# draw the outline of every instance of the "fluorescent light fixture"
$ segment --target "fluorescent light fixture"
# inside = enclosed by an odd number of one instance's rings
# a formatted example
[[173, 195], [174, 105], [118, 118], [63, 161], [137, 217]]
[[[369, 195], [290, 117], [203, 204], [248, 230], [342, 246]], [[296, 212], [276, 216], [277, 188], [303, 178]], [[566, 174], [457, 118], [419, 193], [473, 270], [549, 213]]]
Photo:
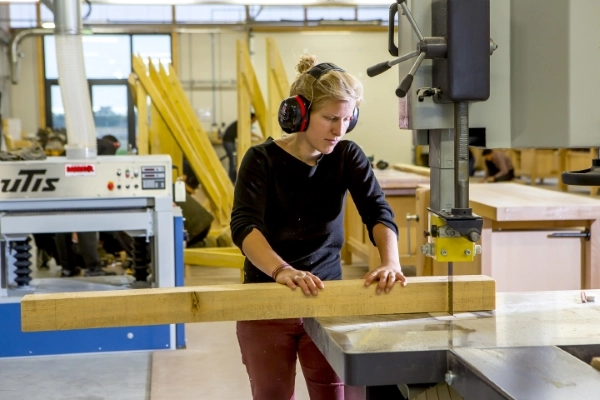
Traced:
[[43, 22], [41, 26], [46, 29], [54, 29], [55, 27], [55, 26], [54, 22]]

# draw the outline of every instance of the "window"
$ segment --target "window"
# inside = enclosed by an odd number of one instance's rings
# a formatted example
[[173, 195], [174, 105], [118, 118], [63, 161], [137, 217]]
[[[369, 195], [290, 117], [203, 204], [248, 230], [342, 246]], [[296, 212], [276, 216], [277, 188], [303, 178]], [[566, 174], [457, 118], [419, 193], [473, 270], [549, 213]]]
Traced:
[[108, 135], [113, 135], [120, 141], [120, 148], [127, 149], [129, 141], [128, 115], [129, 111], [128, 91], [128, 87], [123, 85], [91, 85], [91, 95], [93, 114], [98, 138]]
[[36, 7], [34, 4], [19, 4], [11, 3], [9, 6], [10, 24], [11, 28], [29, 28], [37, 26]]
[[[389, 13], [389, 7], [369, 6], [359, 6], [357, 10], [358, 21], [375, 21], [380, 20], [384, 25], [388, 25]], [[397, 22], [398, 13], [396, 13], [395, 19]]]
[[62, 97], [59, 85], [50, 85], [51, 120], [51, 126], [55, 129], [61, 129], [66, 128], [64, 106], [62, 101]]
[[183, 5], [181, 6], [176, 6], [176, 18], [177, 22], [188, 23], [229, 23], [244, 22], [246, 19], [246, 13], [245, 6], [227, 5]]
[[[110, 134], [118, 138], [122, 149], [127, 149], [128, 145], [135, 146], [136, 133], [134, 105], [127, 80], [132, 70], [132, 54], [139, 54], [145, 58], [150, 58], [153, 62], [166, 64], [171, 62], [171, 35], [136, 34], [132, 35], [98, 35], [84, 35], [82, 39], [83, 43], [84, 59], [94, 118], [98, 137]], [[49, 127], [56, 129], [65, 128], [65, 113], [58, 81], [55, 40], [54, 36], [44, 36], [44, 55], [46, 98], [46, 114]]]
[[304, 11], [304, 7], [300, 6], [282, 6], [278, 7], [260, 6], [250, 6], [250, 14], [253, 19], [258, 22], [277, 21], [304, 21], [305, 16]]
[[116, 5], [92, 3], [91, 6], [82, 3], [81, 12], [84, 23], [123, 23], [127, 22], [136, 23], [170, 23], [172, 20], [171, 6], [167, 5]]
[[[54, 15], [52, 11], [44, 4], [41, 4], [41, 21], [44, 22], [54, 22]], [[83, 10], [85, 6], [82, 5]]]
[[[131, 71], [131, 44], [129, 35], [85, 35], [82, 37], [84, 56], [84, 60], [87, 77], [91, 79], [126, 79]], [[58, 72], [56, 58], [56, 52], [55, 37], [49, 35], [44, 37], [45, 55], [45, 64], [46, 78], [54, 79], [58, 79]]]
[[138, 55], [145, 59], [150, 58], [157, 67], [159, 62], [168, 69], [168, 66], [171, 62], [171, 38], [167, 35], [133, 35], [132, 47], [134, 55]]
[[332, 21], [343, 20], [355, 20], [356, 16], [356, 9], [353, 7], [311, 7], [307, 9], [307, 19], [311, 21], [328, 20]]

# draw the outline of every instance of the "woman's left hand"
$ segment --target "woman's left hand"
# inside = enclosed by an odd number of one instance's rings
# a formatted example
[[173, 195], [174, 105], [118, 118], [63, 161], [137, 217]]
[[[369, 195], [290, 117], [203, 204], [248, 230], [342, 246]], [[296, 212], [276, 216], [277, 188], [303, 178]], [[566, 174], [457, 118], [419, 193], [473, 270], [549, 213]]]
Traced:
[[386, 266], [384, 265], [366, 274], [363, 278], [365, 280], [364, 287], [369, 287], [375, 280], [379, 281], [376, 291], [378, 295], [384, 290], [387, 294], [392, 289], [396, 281], [400, 282], [402, 286], [406, 286], [407, 282], [405, 277], [402, 272], [400, 266]]

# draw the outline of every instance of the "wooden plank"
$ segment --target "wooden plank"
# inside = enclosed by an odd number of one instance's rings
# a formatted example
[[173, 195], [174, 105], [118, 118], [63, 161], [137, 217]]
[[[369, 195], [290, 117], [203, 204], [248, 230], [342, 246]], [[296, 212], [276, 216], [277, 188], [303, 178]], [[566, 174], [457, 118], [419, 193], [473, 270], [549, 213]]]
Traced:
[[280, 103], [289, 96], [289, 90], [290, 86], [276, 42], [270, 38], [266, 38], [267, 72], [268, 106], [270, 131], [266, 134], [276, 139], [282, 137], [282, 131], [278, 122], [278, 116]]
[[247, 47], [243, 41], [239, 40], [236, 43], [237, 85], [238, 133], [236, 147], [236, 159], [237, 163], [236, 168], [238, 171], [244, 155], [251, 146], [251, 135], [250, 112], [252, 104], [251, 89], [248, 85], [248, 79], [245, 78], [245, 70], [252, 66], [248, 66], [246, 58]]
[[593, 289], [600, 288], [600, 219], [592, 221], [589, 227], [590, 235], [590, 240], [583, 241], [582, 262], [583, 272], [582, 276], [583, 280], [582, 284], [582, 288], [589, 289]]
[[430, 168], [410, 164], [398, 163], [399, 164], [394, 164], [392, 167], [397, 170], [402, 171], [413, 173], [420, 175], [429, 177], [430, 175]]
[[169, 83], [160, 76], [151, 63], [146, 67], [141, 57], [133, 57], [133, 68], [140, 82], [152, 100], [152, 104], [161, 115], [179, 146], [184, 152], [208, 196], [217, 209], [216, 217], [222, 225], [228, 225], [233, 198], [233, 186], [228, 182], [231, 187], [229, 193], [223, 192], [213, 178], [213, 174], [205, 173], [221, 163], [214, 164], [209, 161], [211, 150], [214, 158], [218, 159], [208, 139], [204, 138], [209, 147], [202, 146], [201, 139], [192, 125], [187, 124], [188, 120], [178, 113], [172, 105], [189, 102], [185, 96], [177, 96], [179, 86], [171, 84], [168, 88], [164, 85]]
[[441, 400], [451, 400], [451, 397], [448, 385], [446, 384], [438, 384], [436, 387], [438, 399]]
[[[488, 183], [484, 184], [469, 184], [469, 200], [474, 213], [489, 219], [502, 222], [517, 221], [595, 220], [600, 214], [600, 200], [588, 197], [514, 183]], [[420, 184], [419, 187], [429, 187], [429, 184]]]
[[346, 244], [351, 253], [356, 256], [363, 261], [368, 261], [369, 257], [369, 252], [368, 245], [359, 240], [355, 238], [349, 238], [346, 240]]
[[401, 171], [394, 169], [387, 169], [385, 170], [374, 170], [374, 174], [379, 184], [382, 189], [414, 189], [421, 184], [429, 184], [429, 178], [424, 176], [413, 173]]
[[243, 268], [245, 258], [237, 248], [231, 248], [237, 250], [237, 252], [232, 250], [222, 251], [218, 248], [207, 248], [205, 249], [199, 248], [184, 249], [184, 263], [194, 265], [215, 267], [232, 268], [236, 268], [240, 269]]
[[[193, 135], [192, 131], [187, 135], [184, 134], [185, 129], [180, 125], [179, 120], [170, 106], [168, 99], [170, 97], [166, 89], [161, 86], [157, 71], [154, 68], [150, 62], [147, 69], [143, 61], [140, 57], [133, 57], [133, 68], [140, 82], [152, 100], [152, 106], [156, 108], [178, 143], [181, 149], [185, 151], [187, 157], [195, 171], [203, 171], [204, 165], [197, 155], [201, 150], [194, 147], [190, 139]], [[198, 178], [206, 189], [213, 202], [220, 206], [221, 202], [221, 198], [212, 181], [206, 174], [199, 174]]]
[[455, 390], [450, 386], [448, 386], [448, 389], [450, 394], [451, 400], [463, 400], [463, 397]]
[[526, 221], [549, 220], [595, 220], [600, 214], [600, 200], [582, 196], [512, 183], [497, 183], [493, 184], [470, 184], [470, 203], [475, 213], [498, 221]]
[[419, 394], [415, 399], [416, 400], [427, 400], [427, 396], [425, 392], [423, 392]]
[[252, 106], [263, 135], [270, 134], [271, 124], [270, 126], [269, 115], [254, 68], [251, 62], [248, 47], [245, 41], [239, 39], [236, 43], [237, 60], [238, 115], [237, 160], [239, 168], [244, 155], [251, 146], [251, 132], [250, 111]]
[[[448, 312], [448, 283], [446, 277], [409, 277], [407, 287], [397, 287], [388, 294], [377, 295], [374, 287], [365, 288], [362, 280], [328, 281], [325, 289], [316, 296], [305, 296], [301, 290], [292, 291], [288, 287], [275, 283], [224, 285], [172, 288], [139, 289], [95, 292], [84, 292], [26, 295], [21, 302], [22, 330], [28, 331], [66, 330], [105, 327], [131, 326], [218, 321], [253, 320], [284, 318], [346, 316], [407, 313]], [[495, 309], [495, 282], [491, 278], [483, 276], [454, 277], [455, 308], [457, 312]]]
[[195, 142], [197, 147], [205, 151], [207, 160], [205, 169], [197, 173], [206, 173], [208, 168], [209, 172], [215, 175], [214, 180], [221, 186], [221, 190], [226, 193], [225, 197], [229, 198], [231, 203], [233, 198], [233, 186], [225, 169], [215, 167], [221, 165], [219, 157], [215, 151], [208, 136], [197, 117], [191, 103], [187, 97], [174, 69], [170, 69], [167, 77], [165, 70], [159, 71], [162, 76], [167, 79], [176, 95], [182, 100], [181, 105], [187, 119], [187, 123], [191, 124], [196, 134], [192, 136], [191, 140]]
[[135, 94], [134, 99], [138, 113], [137, 119], [138, 129], [136, 137], [136, 144], [139, 155], [150, 155], [148, 122], [148, 111], [147, 94], [140, 82], [135, 81], [131, 92]]

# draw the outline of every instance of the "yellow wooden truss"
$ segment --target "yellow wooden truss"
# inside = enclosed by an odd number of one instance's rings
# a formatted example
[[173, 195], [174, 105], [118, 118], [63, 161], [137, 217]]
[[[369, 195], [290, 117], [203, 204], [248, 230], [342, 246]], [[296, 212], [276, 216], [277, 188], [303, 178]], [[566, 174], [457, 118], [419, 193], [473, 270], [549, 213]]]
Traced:
[[[141, 57], [134, 57], [133, 61], [134, 79], [130, 79], [130, 84], [135, 86], [135, 99], [138, 112], [138, 121], [139, 125], [138, 144], [139, 154], [171, 154], [174, 165], [178, 166], [180, 175], [182, 171], [182, 154], [188, 160], [210, 202], [216, 219], [222, 227], [228, 227], [233, 201], [233, 186], [220, 162], [219, 158], [185, 94], [174, 69], [170, 66], [168, 73], [161, 64], [158, 69], [150, 62], [145, 63]], [[148, 105], [146, 94], [150, 99], [150, 128], [146, 127]]]

